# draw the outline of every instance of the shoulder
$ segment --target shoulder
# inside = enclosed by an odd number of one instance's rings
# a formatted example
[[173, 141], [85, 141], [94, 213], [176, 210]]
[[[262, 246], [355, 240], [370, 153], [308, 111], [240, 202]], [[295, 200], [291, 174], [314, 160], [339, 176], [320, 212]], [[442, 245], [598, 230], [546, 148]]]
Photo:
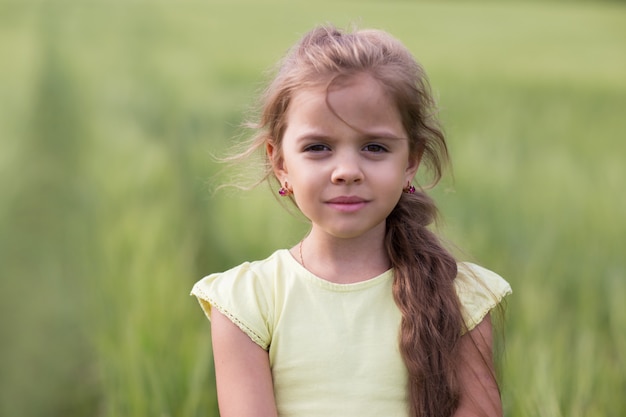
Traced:
[[498, 274], [481, 266], [467, 262], [462, 262], [458, 264], [458, 271], [457, 276], [454, 281], [455, 288], [460, 301], [463, 315], [467, 329], [470, 330], [482, 321], [482, 319], [508, 295], [512, 293], [511, 287], [507, 281]]
[[203, 310], [209, 319], [211, 319], [211, 309], [215, 308], [239, 327], [259, 345], [266, 349], [270, 340], [275, 288], [279, 276], [287, 263], [284, 258], [290, 254], [285, 250], [280, 250], [275, 252], [266, 259], [250, 262], [245, 262], [226, 271], [208, 275], [195, 283], [190, 294], [197, 297]]
[[272, 284], [273, 279], [284, 266], [284, 257], [290, 254], [285, 250], [278, 250], [265, 259], [248, 262], [243, 263], [223, 272], [213, 273], [204, 277], [194, 285], [191, 294], [202, 298], [207, 293], [215, 291], [231, 291], [237, 289], [241, 290], [254, 288], [259, 289]]

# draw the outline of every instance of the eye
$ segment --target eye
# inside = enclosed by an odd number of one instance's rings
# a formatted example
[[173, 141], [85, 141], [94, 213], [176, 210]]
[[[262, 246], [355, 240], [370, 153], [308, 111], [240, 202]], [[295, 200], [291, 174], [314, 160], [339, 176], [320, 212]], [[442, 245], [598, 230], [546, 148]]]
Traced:
[[304, 149], [305, 152], [312, 152], [317, 153], [327, 151], [331, 150], [330, 149], [327, 145], [321, 144], [313, 144], [306, 146]]
[[363, 150], [367, 152], [376, 153], [382, 153], [387, 152], [387, 148], [379, 144], [369, 144], [364, 147]]

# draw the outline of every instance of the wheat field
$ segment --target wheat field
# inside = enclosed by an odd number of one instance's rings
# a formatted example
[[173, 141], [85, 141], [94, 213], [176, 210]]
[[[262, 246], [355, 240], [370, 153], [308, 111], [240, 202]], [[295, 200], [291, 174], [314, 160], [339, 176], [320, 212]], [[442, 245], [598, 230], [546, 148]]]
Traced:
[[384, 28], [402, 40], [425, 66], [438, 99], [455, 170], [432, 192], [442, 211], [441, 234], [457, 246], [459, 256], [483, 264], [504, 276], [514, 286], [502, 327], [501, 384], [506, 416], [599, 417], [626, 415], [626, 199], [626, 4], [617, 2], [441, 2], [189, 0], [171, 1], [34, 1], [0, 0], [0, 377], [0, 416], [217, 416], [208, 323], [188, 291], [198, 278], [295, 243], [308, 226], [283, 208], [264, 184], [249, 192], [214, 189], [233, 175], [215, 160], [247, 132], [239, 128], [272, 66], [296, 39], [316, 23]]

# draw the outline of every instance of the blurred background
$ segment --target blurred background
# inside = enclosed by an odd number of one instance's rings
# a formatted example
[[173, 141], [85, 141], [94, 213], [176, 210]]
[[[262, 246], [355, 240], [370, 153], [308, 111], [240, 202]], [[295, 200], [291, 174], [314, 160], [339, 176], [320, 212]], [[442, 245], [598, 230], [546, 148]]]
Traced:
[[506, 416], [626, 416], [626, 194], [626, 5], [622, 2], [483, 2], [222, 0], [136, 1], [0, 1], [0, 416], [217, 416], [208, 322], [189, 292], [193, 282], [208, 274], [296, 243], [308, 225], [281, 207], [265, 184], [250, 192], [213, 189], [232, 175], [214, 160], [247, 133], [240, 128], [269, 70], [289, 46], [316, 23], [384, 28], [402, 40], [425, 66], [440, 104], [455, 169], [433, 192], [443, 213], [442, 235], [459, 246], [459, 255], [495, 270], [511, 282], [515, 292], [508, 300], [501, 371]]

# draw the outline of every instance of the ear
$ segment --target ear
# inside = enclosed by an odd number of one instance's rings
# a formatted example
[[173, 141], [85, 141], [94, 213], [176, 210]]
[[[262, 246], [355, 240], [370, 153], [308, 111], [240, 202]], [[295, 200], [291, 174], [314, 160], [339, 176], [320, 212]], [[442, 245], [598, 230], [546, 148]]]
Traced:
[[266, 141], [266, 152], [274, 173], [279, 182], [282, 184], [287, 176], [287, 170], [285, 165], [284, 160], [280, 151], [273, 141]]
[[420, 150], [417, 154], [413, 155], [409, 155], [407, 166], [405, 173], [406, 181], [411, 182], [415, 176], [419, 167], [423, 154], [423, 150]]

